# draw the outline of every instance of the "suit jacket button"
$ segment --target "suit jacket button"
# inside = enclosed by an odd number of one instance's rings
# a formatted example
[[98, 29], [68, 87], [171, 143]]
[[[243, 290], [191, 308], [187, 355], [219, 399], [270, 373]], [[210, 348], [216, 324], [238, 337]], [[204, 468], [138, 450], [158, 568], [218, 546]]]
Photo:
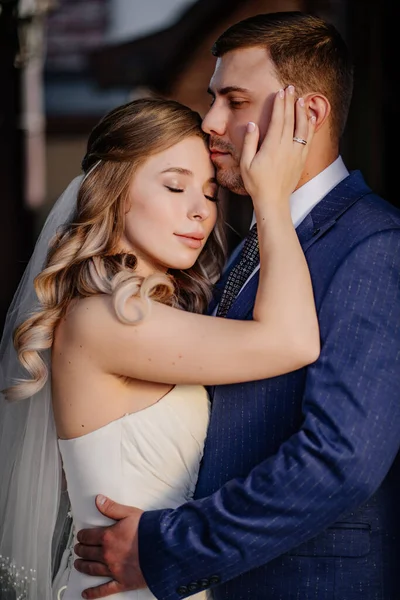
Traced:
[[210, 577], [209, 582], [210, 580], [210, 585], [214, 585], [219, 583], [220, 581], [220, 577], [218, 575], [214, 575]]
[[177, 592], [179, 595], [183, 595], [188, 593], [188, 587], [186, 586], [180, 586], [179, 588], [178, 586]]
[[188, 585], [188, 591], [190, 592], [194, 592], [198, 590], [198, 584], [194, 582], [193, 582]]
[[210, 583], [209, 579], [205, 578], [204, 578], [199, 581], [200, 588], [207, 588], [210, 584]]

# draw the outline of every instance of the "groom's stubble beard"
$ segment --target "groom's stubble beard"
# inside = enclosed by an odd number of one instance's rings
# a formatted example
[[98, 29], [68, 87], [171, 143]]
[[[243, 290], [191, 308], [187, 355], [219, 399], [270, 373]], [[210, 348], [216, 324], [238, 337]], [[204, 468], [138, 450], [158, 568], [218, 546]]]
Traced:
[[237, 167], [225, 168], [227, 169], [216, 167], [217, 171], [216, 176], [218, 184], [222, 187], [238, 195], [248, 195], [246, 190], [240, 173], [240, 169]]
[[220, 186], [238, 195], [247, 195], [247, 193], [240, 172], [240, 157], [234, 147], [226, 141], [211, 137], [210, 140], [210, 147], [211, 147], [222, 152], [228, 152], [231, 156], [234, 162], [234, 164], [228, 167], [222, 167], [221, 165], [215, 164], [217, 181]]

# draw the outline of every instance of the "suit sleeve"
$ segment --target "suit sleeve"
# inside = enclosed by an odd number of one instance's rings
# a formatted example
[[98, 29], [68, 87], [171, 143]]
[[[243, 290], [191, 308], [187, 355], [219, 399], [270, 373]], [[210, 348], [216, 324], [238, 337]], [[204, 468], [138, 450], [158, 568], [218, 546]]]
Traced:
[[149, 586], [157, 598], [175, 600], [192, 594], [192, 582], [215, 583], [224, 582], [265, 563], [316, 536], [340, 517], [365, 502], [378, 488], [388, 472], [400, 446], [400, 230], [395, 229], [375, 234], [359, 243], [337, 269], [324, 296], [319, 311], [322, 347], [320, 357], [308, 370], [303, 403], [303, 427], [281, 446], [278, 453], [255, 467], [245, 479], [233, 479], [211, 496], [187, 503], [175, 510], [151, 511], [142, 516], [139, 529], [139, 551], [141, 568]]

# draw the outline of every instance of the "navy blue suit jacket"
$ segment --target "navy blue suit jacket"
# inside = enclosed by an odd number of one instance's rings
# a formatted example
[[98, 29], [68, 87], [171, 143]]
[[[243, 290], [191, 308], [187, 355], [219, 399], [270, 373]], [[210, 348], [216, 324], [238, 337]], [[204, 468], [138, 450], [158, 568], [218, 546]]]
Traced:
[[[400, 596], [400, 468], [399, 444], [400, 440], [400, 212], [372, 192], [356, 170], [317, 205], [299, 227], [298, 234], [310, 268], [320, 325], [322, 347], [320, 357], [313, 365], [281, 377], [235, 385], [216, 386], [213, 390], [211, 420], [195, 500], [176, 509], [143, 513], [139, 529], [139, 561], [149, 586], [158, 599], [179, 600], [211, 586], [215, 600], [399, 600]], [[259, 275], [253, 277], [232, 306], [228, 318], [251, 319]]]

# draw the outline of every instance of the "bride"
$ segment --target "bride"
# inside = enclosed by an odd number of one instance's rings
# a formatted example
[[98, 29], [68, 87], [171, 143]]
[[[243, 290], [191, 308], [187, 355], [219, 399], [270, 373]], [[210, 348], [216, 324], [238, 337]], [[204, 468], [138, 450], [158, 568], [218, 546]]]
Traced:
[[[209, 399], [204, 385], [219, 385], [276, 376], [313, 362], [319, 353], [319, 334], [309, 272], [290, 217], [289, 199], [304, 165], [308, 146], [293, 143], [293, 134], [311, 141], [314, 126], [292, 94], [281, 92], [276, 96], [270, 130], [258, 151], [258, 126], [248, 124], [241, 162], [242, 175], [257, 216], [261, 268], [260, 281], [252, 322], [203, 316], [225, 259], [217, 185], [199, 115], [175, 102], [159, 99], [141, 99], [117, 108], [104, 117], [91, 133], [83, 166], [84, 175], [73, 180], [51, 211], [10, 309], [1, 345], [1, 383], [4, 394], [0, 407], [0, 599], [77, 600], [85, 588], [107, 581], [82, 575], [73, 568], [74, 531], [111, 523], [96, 510], [94, 498], [100, 492], [119, 502], [147, 510], [179, 506], [193, 496], [209, 418]], [[114, 595], [115, 599], [153, 599], [148, 589]]]

